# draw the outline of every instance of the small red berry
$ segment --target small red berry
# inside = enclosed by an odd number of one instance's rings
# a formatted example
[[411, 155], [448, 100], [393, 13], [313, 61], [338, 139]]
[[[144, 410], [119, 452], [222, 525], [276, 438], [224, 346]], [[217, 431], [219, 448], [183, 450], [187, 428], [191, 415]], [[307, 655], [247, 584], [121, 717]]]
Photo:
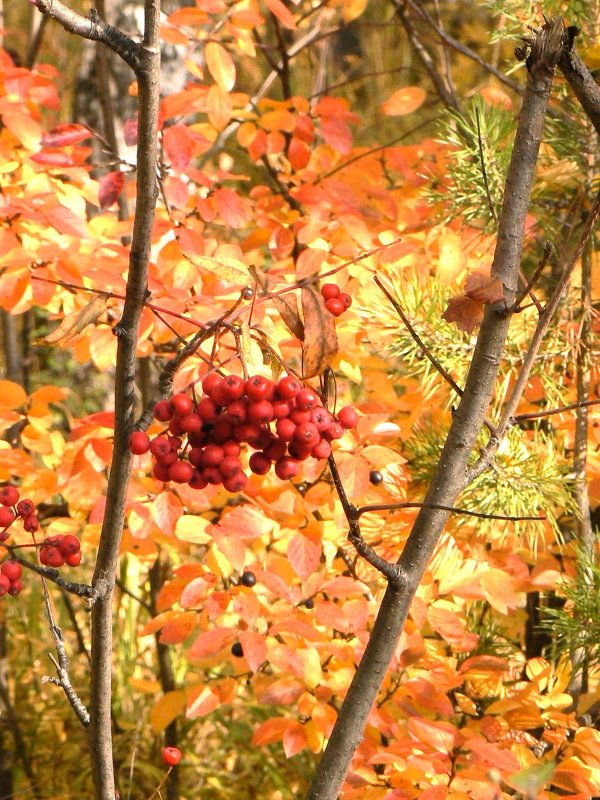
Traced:
[[311, 456], [316, 459], [326, 459], [332, 454], [332, 449], [330, 443], [323, 438], [311, 451]]
[[62, 553], [60, 551], [58, 547], [51, 546], [46, 549], [45, 555], [45, 559], [44, 563], [50, 567], [58, 568], [64, 565], [66, 560]]
[[168, 421], [172, 418], [173, 414], [170, 404], [167, 400], [160, 400], [155, 404], [153, 412], [154, 413], [154, 417], [156, 420], [165, 422]]
[[11, 583], [8, 577], [0, 573], [0, 596], [4, 595], [9, 591]]
[[8, 592], [11, 596], [15, 596], [19, 594], [23, 589], [23, 585], [20, 580], [16, 580], [11, 582]]
[[345, 293], [340, 293], [340, 294], [337, 299], [343, 303], [345, 308], [349, 308], [352, 304], [352, 298], [349, 294]]
[[318, 396], [312, 389], [304, 388], [296, 395], [296, 404], [297, 408], [304, 411], [311, 410], [321, 404], [320, 398]]
[[234, 422], [227, 413], [219, 416], [214, 423], [213, 434], [213, 438], [216, 443], [221, 444], [232, 439], [233, 436]]
[[234, 456], [226, 456], [219, 462], [219, 469], [224, 479], [232, 478], [233, 476], [242, 471], [242, 465], [238, 457]]
[[301, 391], [302, 385], [296, 378], [291, 375], [287, 375], [279, 380], [277, 384], [277, 396], [283, 400], [291, 400]]
[[274, 412], [272, 404], [266, 400], [260, 400], [250, 404], [248, 408], [248, 418], [252, 423], [263, 424], [270, 422], [274, 417]]
[[287, 418], [291, 411], [291, 405], [289, 401], [279, 399], [274, 401], [272, 405], [273, 409], [274, 419], [280, 419]]
[[293, 408], [290, 413], [289, 418], [295, 425], [299, 425], [311, 421], [311, 410], [303, 410], [299, 408]]
[[303, 445], [295, 440], [289, 444], [288, 449], [289, 456], [297, 461], [303, 461], [309, 458], [312, 452], [313, 446], [309, 445]]
[[206, 422], [213, 422], [217, 417], [217, 407], [214, 401], [209, 397], [204, 397], [198, 405], [197, 411], [202, 420]]
[[248, 477], [245, 473], [240, 471], [231, 477], [226, 479], [223, 483], [224, 488], [231, 493], [237, 493], [242, 491], [245, 487], [248, 481]]
[[323, 437], [329, 441], [341, 438], [344, 434], [344, 429], [342, 425], [337, 421], [333, 421], [327, 429], [322, 433]]
[[223, 443], [222, 447], [225, 457], [232, 456], [238, 456], [241, 451], [241, 447], [239, 443], [233, 440], [230, 440]]
[[345, 406], [338, 412], [337, 417], [340, 424], [347, 429], [355, 428], [359, 421], [359, 417], [355, 409], [351, 406]]
[[334, 421], [332, 416], [328, 410], [321, 406], [312, 410], [310, 422], [315, 425], [320, 434], [321, 433], [326, 430], [333, 421]]
[[162, 750], [162, 759], [165, 764], [170, 767], [175, 766], [180, 763], [182, 756], [181, 751], [176, 747], [163, 747]]
[[269, 400], [273, 397], [275, 389], [274, 382], [260, 375], [256, 375], [248, 379], [245, 385], [246, 393], [251, 401]]
[[250, 456], [249, 463], [249, 467], [254, 474], [260, 475], [264, 475], [268, 473], [271, 467], [272, 462], [266, 455], [260, 452], [255, 452]]
[[10, 486], [5, 486], [0, 489], [0, 504], [4, 506], [14, 506], [18, 502], [19, 498], [19, 493], [15, 486], [8, 485]]
[[22, 572], [22, 566], [18, 562], [9, 560], [2, 563], [0, 568], [0, 572], [8, 578], [12, 582], [17, 580], [21, 578]]
[[25, 518], [36, 512], [35, 511], [35, 506], [33, 502], [29, 499], [23, 499], [17, 503], [17, 511], [20, 516]]
[[129, 448], [131, 453], [135, 455], [141, 455], [147, 453], [150, 448], [150, 439], [148, 435], [145, 431], [138, 431], [133, 432], [130, 436], [129, 441]]
[[81, 548], [79, 540], [75, 536], [71, 535], [65, 535], [60, 542], [58, 546], [61, 553], [66, 557], [75, 553], [79, 553]]
[[192, 412], [182, 417], [179, 419], [181, 430], [185, 433], [199, 432], [202, 428], [203, 424], [203, 420], [200, 415], [194, 412]]
[[167, 467], [175, 463], [178, 459], [178, 453], [171, 450], [170, 452], [163, 455], [162, 454], [156, 457], [156, 461], [162, 465]]
[[195, 469], [192, 476], [188, 482], [189, 486], [194, 489], [200, 490], [204, 489], [208, 485], [206, 480], [204, 479], [203, 474], [199, 469]]
[[178, 416], [181, 417], [185, 416], [193, 411], [193, 401], [189, 396], [183, 393], [178, 393], [173, 395], [169, 402], [171, 410]]
[[150, 442], [149, 449], [152, 454], [157, 457], [169, 455], [172, 451], [170, 440], [165, 436], [158, 436]]
[[178, 460], [169, 467], [168, 475], [170, 480], [177, 483], [188, 483], [194, 472], [194, 468], [189, 462]]
[[223, 483], [223, 477], [218, 467], [213, 466], [211, 467], [206, 467], [202, 470], [202, 474], [203, 478], [208, 484], [215, 485], [219, 485]]
[[35, 514], [31, 514], [23, 520], [23, 527], [26, 532], [32, 533], [36, 532], [39, 528], [39, 520]]
[[6, 506], [0, 506], [0, 528], [4, 529], [13, 523], [16, 518], [16, 516], [12, 509]]
[[288, 457], [284, 457], [275, 462], [275, 475], [282, 480], [287, 480], [297, 475], [300, 470], [300, 463], [292, 458]]
[[180, 436], [183, 432], [181, 426], [180, 417], [175, 417], [171, 419], [168, 428], [169, 432], [175, 437]]
[[322, 296], [326, 301], [330, 299], [337, 298], [340, 294], [340, 288], [336, 284], [332, 283], [327, 283], [322, 286], [320, 291]]
[[342, 301], [337, 297], [326, 300], [325, 305], [327, 309], [333, 316], [337, 317], [344, 313], [346, 307]]
[[79, 552], [68, 554], [65, 558], [65, 563], [71, 567], [75, 567], [79, 565], [81, 561], [82, 555], [80, 551]]
[[214, 444], [208, 444], [202, 453], [201, 462], [202, 467], [218, 467], [224, 458], [224, 452], [221, 446]]
[[223, 393], [228, 403], [239, 399], [243, 396], [245, 389], [245, 382], [243, 378], [237, 375], [228, 375], [223, 380]]
[[204, 393], [210, 397], [212, 397], [213, 393], [217, 388], [221, 388], [223, 383], [223, 378], [215, 372], [212, 372], [204, 378], [202, 382], [202, 386]]
[[307, 422], [297, 426], [294, 436], [294, 441], [297, 441], [300, 445], [308, 447], [308, 446], [313, 447], [320, 441], [320, 434], [316, 426], [311, 422]]
[[276, 461], [285, 455], [287, 447], [286, 441], [280, 438], [275, 438], [264, 450], [264, 455], [272, 461]]
[[276, 431], [279, 438], [287, 442], [291, 441], [294, 437], [297, 425], [290, 419], [279, 419], [276, 424]]
[[161, 481], [165, 484], [169, 479], [169, 465], [159, 463], [154, 465], [152, 472], [157, 481]]

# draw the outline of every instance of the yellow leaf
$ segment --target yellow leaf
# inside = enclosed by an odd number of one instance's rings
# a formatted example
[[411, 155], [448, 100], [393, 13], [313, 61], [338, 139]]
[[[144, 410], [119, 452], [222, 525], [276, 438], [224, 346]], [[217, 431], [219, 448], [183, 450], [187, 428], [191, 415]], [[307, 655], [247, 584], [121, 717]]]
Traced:
[[157, 734], [163, 731], [186, 707], [186, 696], [184, 691], [172, 691], [168, 692], [155, 703], [150, 712], [150, 723], [153, 731]]
[[236, 75], [236, 69], [232, 58], [228, 51], [221, 45], [216, 42], [209, 42], [205, 48], [205, 56], [207, 66], [212, 76], [221, 90], [225, 92], [231, 91], [235, 85]]
[[176, 537], [180, 540], [197, 544], [206, 544], [212, 541], [212, 535], [206, 531], [210, 527], [210, 523], [202, 517], [184, 514], [177, 520], [174, 532]]
[[381, 109], [384, 114], [390, 116], [401, 116], [411, 114], [420, 107], [426, 98], [426, 92], [421, 87], [415, 86], [406, 86], [395, 91], [382, 105]]
[[246, 265], [241, 260], [230, 257], [214, 257], [195, 255], [187, 252], [186, 256], [196, 267], [215, 276], [226, 283], [240, 287], [244, 287], [252, 282]]

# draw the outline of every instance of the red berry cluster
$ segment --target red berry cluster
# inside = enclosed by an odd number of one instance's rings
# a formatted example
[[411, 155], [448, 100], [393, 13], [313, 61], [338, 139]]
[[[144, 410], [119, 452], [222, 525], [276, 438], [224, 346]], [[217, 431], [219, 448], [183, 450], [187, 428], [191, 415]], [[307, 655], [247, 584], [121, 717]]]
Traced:
[[24, 530], [34, 534], [39, 528], [39, 521], [35, 513], [35, 505], [31, 500], [27, 499], [20, 500], [18, 490], [13, 485], [8, 485], [0, 488], [0, 542], [4, 541], [10, 536], [7, 530], [19, 516], [22, 518]]
[[175, 394], [170, 400], [159, 401], [154, 408], [154, 418], [168, 424], [168, 430], [151, 440], [144, 431], [136, 431], [130, 436], [130, 452], [140, 455], [150, 451], [155, 461], [153, 473], [158, 480], [189, 484], [193, 488], [204, 489], [208, 484], [221, 485], [232, 493], [243, 491], [248, 479], [240, 459], [243, 444], [248, 444], [255, 452], [249, 458], [250, 471], [263, 476], [273, 467], [278, 478], [286, 481], [299, 473], [301, 462], [309, 458], [326, 459], [331, 453], [331, 441], [341, 438], [345, 430], [356, 427], [358, 415], [352, 406], [343, 407], [335, 417], [323, 405], [317, 393], [289, 374], [276, 382], [259, 375], [244, 379], [236, 375], [221, 376], [212, 372], [201, 382], [204, 394], [197, 403], [184, 393]]
[[337, 284], [331, 283], [326, 283], [321, 288], [321, 294], [325, 301], [325, 306], [330, 313], [336, 317], [341, 316], [352, 304], [352, 299], [350, 295], [341, 292]]
[[79, 566], [81, 559], [81, 551], [79, 539], [72, 535], [57, 535], [48, 538], [41, 544], [39, 554], [40, 563], [46, 566], [57, 568], [64, 566], [66, 564], [71, 567]]
[[23, 590], [23, 585], [20, 579], [22, 575], [22, 567], [18, 562], [11, 560], [3, 562], [0, 568], [0, 596], [7, 593], [13, 596], [17, 595]]

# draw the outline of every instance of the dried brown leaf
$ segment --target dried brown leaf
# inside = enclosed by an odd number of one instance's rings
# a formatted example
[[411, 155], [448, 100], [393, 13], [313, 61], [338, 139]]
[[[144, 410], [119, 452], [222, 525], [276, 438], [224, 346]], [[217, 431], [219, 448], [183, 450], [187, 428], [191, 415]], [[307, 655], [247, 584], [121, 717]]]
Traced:
[[[290, 294], [289, 297], [278, 296], [274, 296], [272, 300], [288, 330], [299, 340], [303, 342], [305, 333], [303, 324], [300, 318], [297, 305], [296, 297]], [[263, 291], [268, 292], [269, 288], [268, 277], [258, 267], [250, 266], [249, 271], [252, 276]]]
[[67, 314], [62, 320], [59, 326], [52, 332], [39, 341], [45, 344], [55, 344], [64, 345], [72, 338], [83, 331], [86, 327], [97, 320], [106, 310], [108, 298], [104, 295], [96, 295], [81, 309]]
[[302, 288], [301, 297], [304, 320], [304, 332], [305, 332], [303, 353], [304, 359], [304, 377], [309, 378], [318, 375], [330, 364], [331, 360], [338, 350], [338, 343], [335, 327], [334, 318], [327, 310], [322, 297], [313, 286], [309, 285]]

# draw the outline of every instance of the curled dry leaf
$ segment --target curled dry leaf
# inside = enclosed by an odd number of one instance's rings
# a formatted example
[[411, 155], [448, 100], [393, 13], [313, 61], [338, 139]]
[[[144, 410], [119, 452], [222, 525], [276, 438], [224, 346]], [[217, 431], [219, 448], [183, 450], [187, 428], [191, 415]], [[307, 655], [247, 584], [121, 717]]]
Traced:
[[455, 322], [460, 330], [470, 333], [480, 324], [483, 318], [484, 305], [491, 305], [504, 302], [504, 288], [501, 279], [491, 277], [481, 272], [473, 272], [466, 279], [464, 293], [451, 298], [441, 318], [450, 323]]
[[65, 316], [58, 327], [50, 334], [40, 339], [40, 343], [65, 345], [68, 341], [81, 332], [89, 325], [97, 320], [104, 312], [107, 306], [107, 297], [104, 295], [96, 295], [81, 309], [70, 313]]
[[[296, 297], [291, 294], [286, 297], [280, 296], [276, 296], [272, 298], [273, 303], [277, 309], [285, 325], [295, 337], [301, 341], [304, 341], [304, 326], [299, 315]], [[268, 292], [269, 288], [268, 279], [264, 272], [255, 266], [249, 266], [249, 272], [263, 291]]]
[[493, 278], [481, 272], [473, 272], [467, 278], [465, 282], [465, 295], [471, 299], [484, 304], [494, 304], [504, 301], [504, 294], [502, 281], [498, 278]]
[[301, 293], [302, 306], [304, 318], [304, 345], [303, 349], [304, 367], [304, 378], [310, 378], [319, 374], [327, 367], [338, 350], [338, 342], [335, 327], [334, 318], [326, 308], [322, 297], [313, 286], [309, 285], [302, 288]]

